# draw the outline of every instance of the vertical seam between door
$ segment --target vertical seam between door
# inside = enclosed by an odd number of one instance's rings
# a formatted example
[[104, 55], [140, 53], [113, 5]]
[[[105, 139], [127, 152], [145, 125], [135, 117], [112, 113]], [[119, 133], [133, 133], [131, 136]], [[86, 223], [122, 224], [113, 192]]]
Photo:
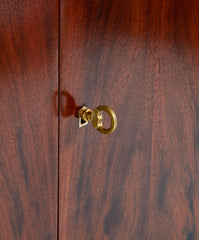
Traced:
[[60, 188], [59, 178], [60, 168], [59, 170], [60, 164], [60, 3], [61, 5], [60, 0], [58, 0], [58, 157], [57, 172], [58, 176], [57, 177], [57, 240], [59, 240], [59, 186]]

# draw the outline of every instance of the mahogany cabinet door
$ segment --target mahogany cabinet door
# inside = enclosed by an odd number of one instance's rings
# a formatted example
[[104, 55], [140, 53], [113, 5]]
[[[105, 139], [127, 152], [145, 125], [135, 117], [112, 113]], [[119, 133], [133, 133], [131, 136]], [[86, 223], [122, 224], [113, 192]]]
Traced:
[[[162, 0], [68, 0], [60, 2], [60, 96], [61, 100], [60, 133], [59, 187], [59, 240], [160, 240], [188, 240], [199, 239], [199, 85], [199, 0]], [[116, 112], [118, 119], [118, 126], [115, 132], [109, 135], [102, 135], [92, 128], [91, 124], [80, 129], [78, 127], [78, 120], [75, 116], [78, 108], [81, 104], [85, 104], [92, 109], [100, 105], [108, 105]]]
[[58, 153], [58, 118], [53, 108], [57, 103], [52, 104], [53, 96], [56, 92], [58, 88], [58, 0], [26, 0], [22, 1], [14, 0], [1, 0], [0, 3], [0, 240], [57, 240], [57, 189], [58, 179], [57, 175]]

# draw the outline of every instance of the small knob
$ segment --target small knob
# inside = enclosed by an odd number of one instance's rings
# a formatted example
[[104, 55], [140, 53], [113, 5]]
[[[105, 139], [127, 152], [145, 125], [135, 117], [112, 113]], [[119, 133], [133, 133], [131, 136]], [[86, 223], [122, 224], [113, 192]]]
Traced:
[[[80, 123], [80, 127], [85, 125], [90, 121], [95, 129], [104, 134], [108, 134], [112, 132], [116, 129], [117, 125], [117, 119], [116, 115], [112, 109], [107, 106], [100, 106], [94, 109], [93, 111], [85, 106], [84, 106], [80, 109], [79, 113]], [[103, 115], [102, 113], [103, 111], [107, 113], [109, 115], [111, 122], [111, 124], [109, 128], [104, 128], [103, 123]], [[81, 124], [82, 120], [85, 123]]]

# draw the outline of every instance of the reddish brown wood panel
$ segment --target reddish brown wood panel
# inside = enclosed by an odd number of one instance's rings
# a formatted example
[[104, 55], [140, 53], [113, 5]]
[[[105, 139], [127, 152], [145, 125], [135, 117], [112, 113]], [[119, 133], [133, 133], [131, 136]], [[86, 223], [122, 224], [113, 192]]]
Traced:
[[113, 108], [118, 116], [118, 128], [112, 135], [101, 135], [90, 126], [78, 130], [78, 120], [70, 114], [62, 115], [61, 120], [60, 145], [60, 207], [59, 211], [60, 235], [60, 240], [94, 240], [108, 239], [113, 240], [149, 239], [157, 240], [161, 239], [190, 240], [199, 239], [199, 176], [198, 172], [199, 140], [199, 2], [195, 0], [174, 1], [170, 0], [115, 0], [111, 1], [95, 0], [70, 0], [61, 2], [61, 53], [60, 57], [61, 71], [61, 90], [69, 93], [75, 99], [66, 105], [69, 113], [74, 112], [75, 106], [85, 104], [91, 108], [105, 104]]
[[28, 0], [24, 1], [12, 0], [1, 0], [0, 3], [0, 239], [5, 240], [26, 240], [30, 239], [35, 240], [53, 240], [57, 239], [57, 182], [58, 146], [58, 119], [56, 114], [54, 114], [52, 101], [53, 95], [57, 90], [58, 86], [58, 1], [54, 0]]

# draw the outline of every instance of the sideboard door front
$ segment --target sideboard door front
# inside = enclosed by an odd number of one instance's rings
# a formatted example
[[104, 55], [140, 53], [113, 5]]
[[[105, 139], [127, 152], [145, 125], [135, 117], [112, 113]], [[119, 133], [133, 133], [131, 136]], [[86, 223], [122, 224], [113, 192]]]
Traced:
[[[199, 74], [199, 0], [193, 0], [74, 0], [61, 1], [60, 32], [60, 83], [61, 91], [60, 95], [63, 100], [61, 107], [60, 125], [59, 226], [60, 240], [190, 240], [199, 239]], [[107, 105], [115, 111], [118, 119], [117, 129], [109, 135], [101, 134], [93, 128], [91, 123], [78, 129], [77, 107], [84, 104], [93, 109], [101, 105]], [[67, 107], [63, 112], [65, 103]]]
[[10, 1], [0, 0], [0, 240], [57, 240], [57, 175], [58, 153], [58, 118], [55, 109], [56, 102], [53, 104], [54, 95], [58, 89], [58, 1], [44, 0], [26, 0], [22, 1], [14, 0]]

